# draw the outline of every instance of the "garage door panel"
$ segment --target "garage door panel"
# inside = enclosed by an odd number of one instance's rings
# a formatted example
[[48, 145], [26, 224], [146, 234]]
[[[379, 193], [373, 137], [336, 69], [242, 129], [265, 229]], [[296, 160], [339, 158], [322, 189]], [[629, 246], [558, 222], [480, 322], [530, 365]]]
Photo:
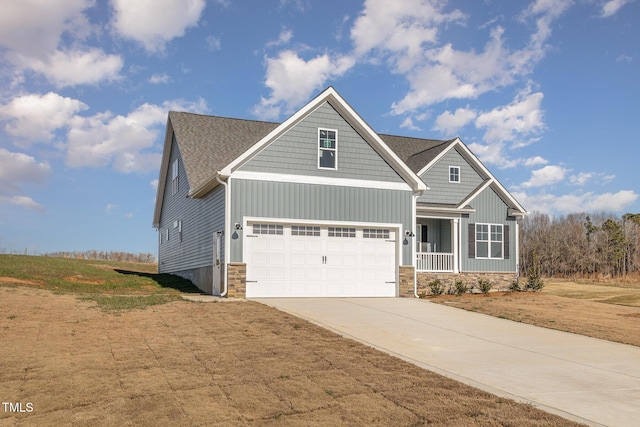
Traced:
[[[395, 296], [396, 292], [395, 278], [396, 274], [396, 244], [393, 240], [395, 233], [389, 230], [368, 229], [369, 237], [365, 238], [362, 228], [353, 228], [317, 226], [298, 226], [284, 224], [275, 226], [282, 230], [276, 235], [261, 234], [244, 240], [246, 247], [247, 277], [247, 297], [271, 297]], [[269, 229], [263, 225], [252, 227], [250, 223], [244, 232]]]

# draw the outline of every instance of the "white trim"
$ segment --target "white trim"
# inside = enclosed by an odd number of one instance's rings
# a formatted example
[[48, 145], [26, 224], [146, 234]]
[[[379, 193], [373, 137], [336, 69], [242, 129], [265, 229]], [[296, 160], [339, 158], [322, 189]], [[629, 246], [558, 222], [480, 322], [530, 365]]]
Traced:
[[419, 196], [414, 194], [412, 197], [412, 213], [413, 211], [412, 220], [412, 231], [414, 235], [411, 245], [412, 248], [411, 253], [413, 269], [413, 279], [414, 297], [419, 298], [417, 287], [417, 275], [416, 277], [417, 269], [417, 257], [416, 255], [417, 251], [417, 247], [415, 239], [417, 238], [417, 221], [416, 208], [417, 200]]
[[342, 178], [324, 177], [312, 175], [298, 175], [245, 171], [235, 171], [230, 177], [237, 179], [263, 181], [282, 182], [308, 184], [313, 184], [327, 186], [334, 186], [381, 189], [412, 191], [407, 182], [393, 182], [365, 180]]
[[455, 208], [433, 207], [425, 207], [417, 206], [416, 215], [420, 216], [436, 214], [455, 215], [475, 213], [476, 209], [472, 208], [468, 209], [462, 208]]
[[526, 210], [517, 201], [484, 165], [458, 137], [452, 143], [419, 171], [416, 175], [421, 176], [438, 162], [449, 152], [457, 146], [460, 147], [464, 154], [461, 153], [466, 159], [469, 162], [473, 163], [472, 167], [475, 165], [482, 173], [484, 179], [490, 179], [495, 186], [498, 193], [499, 193], [510, 202], [515, 209], [526, 215]]
[[[322, 170], [338, 170], [338, 130], [334, 129], [324, 128], [318, 127], [317, 153], [318, 155], [317, 165], [317, 169]], [[332, 148], [324, 148], [320, 147], [320, 132], [322, 131], [331, 132], [335, 132], [335, 148], [331, 149]], [[325, 151], [332, 151], [334, 154], [334, 167], [332, 168], [324, 167], [320, 166], [320, 152], [324, 150]]]
[[[475, 235], [475, 259], [488, 260], [504, 260], [504, 255], [505, 225], [496, 223], [486, 223], [476, 222], [474, 231]], [[487, 234], [488, 232], [488, 240], [482, 240], [479, 242], [486, 242], [488, 246], [487, 251], [488, 257], [482, 257], [478, 256], [478, 246], [477, 229], [478, 225], [487, 225], [488, 227]], [[501, 244], [501, 257], [491, 257], [491, 244], [499, 242], [491, 239], [491, 226], [501, 226], [501, 234], [502, 238], [500, 242]]]
[[460, 221], [459, 218], [451, 218], [452, 234], [452, 242], [453, 246], [452, 250], [453, 254], [453, 273], [458, 275], [459, 271], [459, 261], [461, 257], [459, 245], [459, 225]]
[[461, 214], [459, 213], [450, 213], [452, 214], [444, 213], [437, 213], [429, 214], [431, 213], [428, 213], [424, 214], [417, 214], [416, 217], [418, 219], [457, 219], [461, 218]]
[[489, 186], [494, 182], [494, 178], [490, 178], [484, 183], [474, 192], [468, 195], [466, 199], [462, 199], [464, 200], [462, 202], [458, 204], [458, 208], [462, 208], [468, 204], [487, 188]]
[[[457, 184], [461, 183], [461, 167], [459, 166], [450, 165], [448, 166], [449, 174], [449, 183], [453, 183]], [[451, 178], [451, 170], [452, 168], [456, 168], [457, 170], [457, 174], [458, 180], [456, 181], [452, 181]]]
[[[403, 162], [398, 157], [346, 102], [333, 87], [329, 87], [319, 95], [299, 110], [228, 165], [221, 171], [221, 175], [230, 175], [253, 156], [287, 131], [306, 116], [325, 102], [329, 102], [349, 123], [374, 149], [404, 179], [413, 191], [421, 193], [426, 191], [427, 187], [417, 175]], [[196, 189], [193, 193], [198, 193], [200, 189]]]

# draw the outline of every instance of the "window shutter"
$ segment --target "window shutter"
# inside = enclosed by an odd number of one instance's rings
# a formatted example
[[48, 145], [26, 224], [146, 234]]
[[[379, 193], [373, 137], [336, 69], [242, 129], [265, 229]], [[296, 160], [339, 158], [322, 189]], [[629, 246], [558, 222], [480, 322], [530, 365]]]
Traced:
[[470, 223], [472, 224], [468, 224], [468, 255], [470, 259], [475, 258], [475, 223]]
[[509, 225], [505, 225], [504, 228], [503, 238], [504, 248], [503, 255], [504, 253], [504, 259], [509, 259], [510, 255], [509, 251], [510, 241], [510, 236], [509, 229], [510, 229]]

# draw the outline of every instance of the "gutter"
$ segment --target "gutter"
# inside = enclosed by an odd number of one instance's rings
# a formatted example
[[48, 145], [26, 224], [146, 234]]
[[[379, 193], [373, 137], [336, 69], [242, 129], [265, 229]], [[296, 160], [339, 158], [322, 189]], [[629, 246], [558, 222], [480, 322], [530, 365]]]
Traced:
[[[228, 290], [228, 270], [227, 266], [228, 262], [229, 242], [227, 230], [229, 223], [230, 212], [229, 211], [229, 195], [230, 193], [229, 184], [225, 182], [221, 179], [221, 173], [218, 171], [215, 176], [216, 181], [220, 184], [224, 186], [225, 190], [225, 217], [224, 221], [225, 227], [223, 234], [225, 241], [225, 259], [223, 283], [223, 290], [220, 295], [220, 297], [226, 297]], [[212, 265], [215, 266], [215, 260]], [[212, 255], [215, 257], [215, 254]]]

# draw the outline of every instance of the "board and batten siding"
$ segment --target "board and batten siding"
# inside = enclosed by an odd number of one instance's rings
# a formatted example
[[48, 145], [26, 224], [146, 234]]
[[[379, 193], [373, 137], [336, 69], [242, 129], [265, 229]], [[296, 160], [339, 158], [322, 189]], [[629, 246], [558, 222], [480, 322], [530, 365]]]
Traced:
[[[431, 188], [424, 195], [418, 198], [418, 202], [429, 203], [454, 204], [458, 204], [483, 182], [482, 178], [478, 173], [455, 148], [450, 150], [434, 165], [423, 174], [420, 178]], [[460, 167], [460, 182], [454, 183], [449, 182], [449, 166], [456, 166]]]
[[[203, 198], [197, 199], [188, 197], [189, 185], [178, 147], [174, 139], [171, 150], [169, 166], [160, 218], [158, 262], [159, 273], [173, 273], [205, 267], [211, 267], [213, 263], [213, 233], [224, 228], [224, 205], [225, 192], [222, 186], [217, 187]], [[177, 158], [179, 162], [179, 192], [172, 195], [171, 167]], [[180, 221], [182, 229], [182, 240], [180, 241], [177, 228], [174, 228], [174, 221]], [[165, 242], [164, 233], [169, 229], [169, 240]], [[224, 257], [224, 247], [220, 251]], [[223, 238], [220, 245], [224, 246]]]
[[[508, 216], [508, 206], [495, 192], [490, 186], [479, 194], [471, 203], [476, 212], [463, 217], [461, 223], [461, 233], [462, 271], [469, 272], [515, 272], [517, 264], [516, 249], [515, 245], [517, 240], [515, 234], [517, 232], [516, 219]], [[501, 224], [509, 227], [509, 259], [481, 259], [469, 258], [469, 224], [476, 223]]]
[[[404, 239], [404, 230], [412, 230], [412, 192], [408, 191], [309, 184], [238, 179], [231, 178], [231, 223], [243, 223], [243, 217], [259, 217], [344, 222], [373, 223], [385, 223], [402, 224], [399, 238]], [[231, 240], [231, 262], [242, 262], [242, 233], [236, 233]], [[412, 265], [411, 247], [413, 243], [410, 239], [406, 244], [402, 244], [402, 265]]]
[[[291, 129], [264, 149], [245, 164], [239, 170], [246, 171], [301, 175], [309, 175], [323, 177], [357, 179], [403, 183], [403, 179], [395, 171], [351, 126], [329, 103], [325, 102], [298, 123]], [[318, 169], [318, 128], [337, 130], [337, 170]]]

